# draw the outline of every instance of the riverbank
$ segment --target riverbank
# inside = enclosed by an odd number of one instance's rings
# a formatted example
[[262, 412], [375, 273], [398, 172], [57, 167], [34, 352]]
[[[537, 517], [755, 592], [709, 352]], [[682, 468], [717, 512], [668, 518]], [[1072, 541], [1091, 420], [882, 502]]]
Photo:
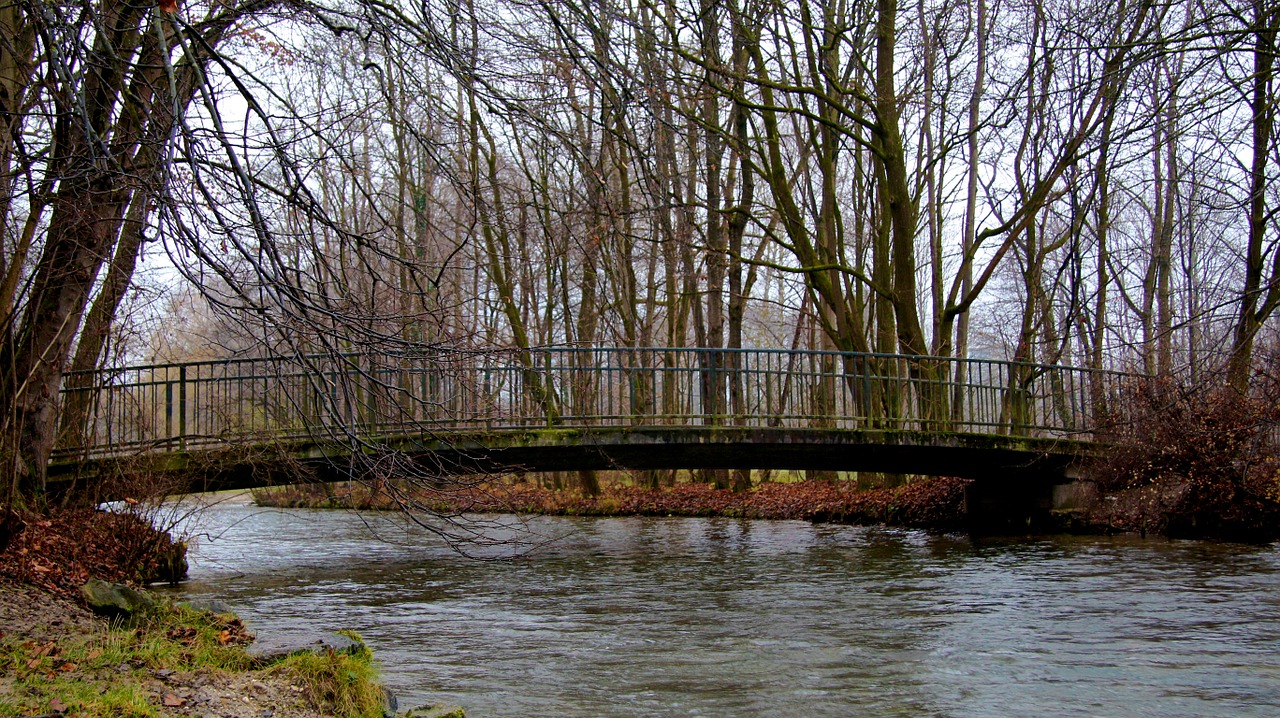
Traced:
[[4, 627], [0, 645], [0, 716], [61, 716], [81, 718], [151, 718], [198, 715], [211, 718], [322, 718], [326, 716], [367, 717], [382, 716], [380, 692], [369, 651], [285, 659], [260, 667], [244, 648], [253, 640], [236, 617], [165, 604], [129, 621], [112, 623], [70, 600], [34, 586], [7, 582], [0, 584], [0, 619]]
[[380, 718], [395, 712], [378, 680], [372, 653], [357, 639], [337, 638], [321, 646], [294, 646], [268, 652], [254, 651], [254, 633], [224, 607], [201, 608], [156, 600], [142, 592], [147, 604], [114, 611], [110, 618], [90, 611], [80, 588], [90, 575], [135, 586], [174, 567], [175, 556], [181, 559], [186, 547], [137, 515], [71, 509], [46, 515], [11, 515], [0, 556], [0, 716], [40, 716], [46, 718], [154, 718], [198, 715], [207, 718]]
[[252, 495], [260, 506], [299, 508], [347, 508], [363, 510], [399, 510], [407, 506], [447, 515], [470, 513], [506, 513], [572, 516], [647, 516], [722, 517], [880, 525], [947, 530], [960, 528], [963, 524], [964, 490], [970, 481], [951, 476], [921, 480], [890, 488], [859, 490], [853, 482], [814, 480], [785, 483], [765, 482], [745, 493], [717, 489], [706, 483], [683, 483], [656, 489], [618, 484], [606, 485], [598, 496], [588, 496], [576, 491], [551, 489], [530, 483], [489, 482], [481, 484], [464, 484], [444, 490], [391, 482], [379, 484], [305, 484], [257, 490]]
[[[638, 516], [785, 520], [952, 531], [969, 529], [965, 514], [965, 489], [971, 481], [954, 477], [923, 478], [892, 488], [860, 489], [851, 481], [811, 480], [792, 482], [764, 482], [745, 492], [717, 489], [708, 483], [686, 482], [655, 489], [618, 483], [606, 485], [598, 496], [588, 496], [574, 489], [555, 489], [528, 482], [495, 480], [482, 483], [460, 482], [457, 486], [423, 487], [404, 482], [301, 484], [252, 490], [253, 502], [262, 507], [373, 510], [421, 510], [447, 516], [490, 513], [609, 517]], [[1200, 533], [1170, 522], [1170, 517], [1186, 503], [1193, 487], [1187, 482], [1171, 481], [1157, 489], [1096, 484], [1096, 491], [1084, 492], [1091, 499], [1068, 510], [1051, 512], [1040, 530], [1081, 535], [1115, 534], [1166, 535], [1170, 537], [1269, 543], [1275, 539], [1274, 521], [1269, 530], [1214, 532], [1215, 522], [1203, 519]], [[1216, 506], [1220, 515], [1211, 517], [1219, 523], [1230, 515]]]

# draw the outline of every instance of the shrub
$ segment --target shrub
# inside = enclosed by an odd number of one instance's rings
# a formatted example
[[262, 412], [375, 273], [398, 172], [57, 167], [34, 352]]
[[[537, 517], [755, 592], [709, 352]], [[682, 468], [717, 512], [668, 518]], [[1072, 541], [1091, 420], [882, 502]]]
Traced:
[[1250, 395], [1244, 396], [1228, 388], [1210, 389], [1169, 379], [1141, 381], [1130, 387], [1116, 405], [1110, 422], [1114, 447], [1092, 472], [1111, 499], [1110, 522], [1122, 528], [1148, 530], [1176, 537], [1210, 537], [1251, 541], [1269, 541], [1280, 535], [1280, 482], [1277, 431], [1280, 426], [1280, 383], [1262, 374]]
[[0, 555], [0, 575], [21, 582], [39, 586], [62, 596], [76, 596], [80, 586], [91, 576], [114, 582], [143, 584], [158, 580], [173, 581], [184, 576], [186, 569], [186, 545], [154, 525], [147, 511], [110, 512], [84, 508], [56, 509], [48, 514], [22, 514], [23, 528], [14, 535]]

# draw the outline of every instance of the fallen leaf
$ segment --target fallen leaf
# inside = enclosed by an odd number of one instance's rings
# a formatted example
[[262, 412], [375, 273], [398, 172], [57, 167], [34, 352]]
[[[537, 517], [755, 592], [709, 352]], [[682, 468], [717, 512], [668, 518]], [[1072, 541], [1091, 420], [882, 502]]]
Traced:
[[78, 669], [78, 664], [70, 662], [64, 662], [59, 668], [60, 671], [65, 672], [70, 672], [74, 671]]
[[64, 713], [68, 708], [67, 704], [55, 697], [49, 700], [49, 706], [50, 710], [55, 713]]
[[37, 667], [41, 662], [41, 658], [34, 658], [27, 662], [27, 669], [33, 669]]
[[95, 648], [88, 653], [85, 660], [93, 660], [98, 658], [103, 654], [103, 650], [99, 648]]
[[163, 697], [162, 702], [165, 707], [179, 707], [185, 705], [186, 700], [171, 693], [166, 693]]

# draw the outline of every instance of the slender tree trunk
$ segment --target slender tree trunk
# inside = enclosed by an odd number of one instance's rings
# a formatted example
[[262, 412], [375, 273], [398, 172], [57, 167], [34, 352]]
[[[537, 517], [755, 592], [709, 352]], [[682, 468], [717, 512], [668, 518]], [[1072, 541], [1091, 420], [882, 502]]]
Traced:
[[[986, 0], [977, 0], [974, 23], [976, 30], [976, 50], [974, 87], [969, 99], [966, 138], [967, 151], [966, 160], [967, 164], [964, 227], [961, 241], [960, 296], [966, 296], [972, 291], [973, 277], [971, 254], [977, 230], [977, 209], [979, 168], [978, 139], [981, 105], [985, 88], [988, 34]], [[963, 360], [969, 357], [969, 311], [966, 307], [955, 318], [955, 355], [961, 360], [956, 363], [954, 380], [956, 386], [952, 404], [952, 419], [958, 421], [964, 418], [963, 388], [967, 381], [967, 364]], [[950, 332], [949, 321], [942, 321], [942, 332]]]
[[1273, 82], [1276, 49], [1277, 26], [1280, 22], [1280, 6], [1272, 7], [1269, 0], [1254, 0], [1255, 8], [1253, 85], [1250, 106], [1252, 117], [1252, 153], [1248, 226], [1248, 240], [1245, 262], [1245, 274], [1228, 367], [1228, 384], [1241, 394], [1247, 392], [1252, 364], [1254, 340], [1264, 320], [1274, 309], [1274, 286], [1263, 306], [1259, 307], [1262, 290], [1264, 249], [1267, 221], [1267, 169], [1274, 133], [1275, 105]]

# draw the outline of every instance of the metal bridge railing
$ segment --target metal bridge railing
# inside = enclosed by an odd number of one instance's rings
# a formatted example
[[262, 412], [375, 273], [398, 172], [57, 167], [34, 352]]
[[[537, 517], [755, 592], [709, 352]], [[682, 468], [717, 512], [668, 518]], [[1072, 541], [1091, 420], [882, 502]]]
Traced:
[[363, 439], [454, 431], [662, 425], [914, 430], [1088, 439], [1101, 405], [1126, 375], [1068, 367], [991, 360], [787, 350], [654, 348], [544, 348], [484, 353], [354, 354], [193, 362], [67, 373], [61, 397], [72, 407], [56, 455], [94, 458], [147, 451], [179, 451], [234, 442], [351, 437]]

